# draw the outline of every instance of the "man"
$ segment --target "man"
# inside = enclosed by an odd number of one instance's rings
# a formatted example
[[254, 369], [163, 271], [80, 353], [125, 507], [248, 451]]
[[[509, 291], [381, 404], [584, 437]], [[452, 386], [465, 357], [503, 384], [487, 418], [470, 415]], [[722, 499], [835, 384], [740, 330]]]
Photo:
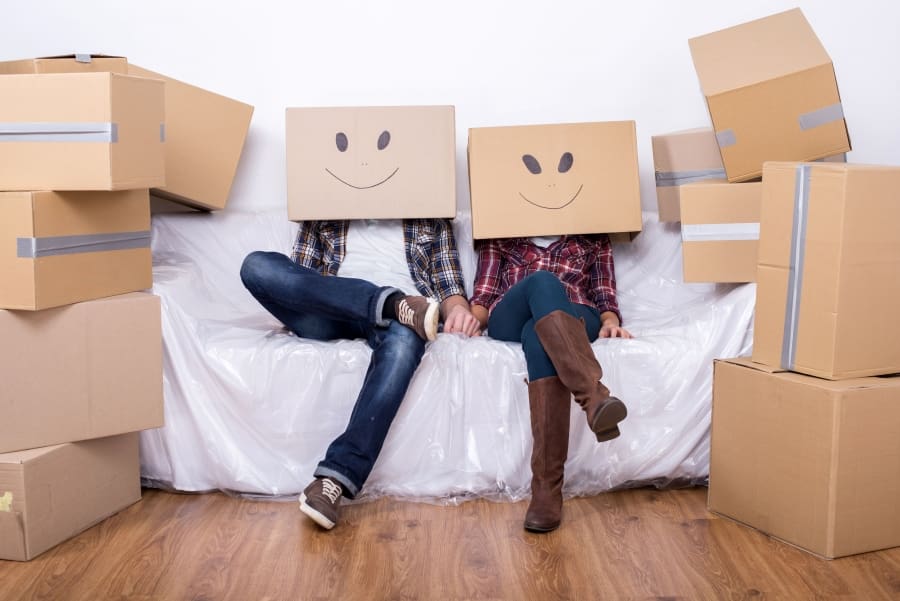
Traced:
[[345, 431], [331, 443], [314, 473], [315, 478], [300, 495], [300, 509], [323, 528], [332, 529], [337, 522], [341, 497], [355, 498], [369, 475], [425, 349], [425, 343], [436, 338], [440, 318], [444, 323], [443, 332], [471, 336], [480, 334], [479, 321], [470, 313], [451, 225], [447, 219], [410, 219], [404, 220], [301, 221], [291, 258], [279, 253], [258, 251], [248, 255], [241, 268], [241, 278], [248, 290], [270, 312], [298, 336], [319, 340], [365, 338], [373, 351], [368, 370]]

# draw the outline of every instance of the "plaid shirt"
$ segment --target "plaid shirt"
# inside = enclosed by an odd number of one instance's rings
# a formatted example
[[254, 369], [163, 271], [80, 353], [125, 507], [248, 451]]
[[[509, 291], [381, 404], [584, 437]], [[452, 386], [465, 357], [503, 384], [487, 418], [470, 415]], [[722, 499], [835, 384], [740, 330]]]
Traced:
[[607, 234], [562, 236], [546, 248], [539, 247], [526, 238], [506, 238], [479, 241], [477, 247], [479, 257], [474, 292], [469, 302], [486, 307], [491, 311], [510, 288], [530, 274], [541, 270], [553, 272], [564, 285], [568, 297], [571, 302], [595, 307], [602, 313], [608, 311], [614, 312], [622, 323], [616, 296], [616, 286], [611, 245]]
[[[455, 239], [448, 219], [404, 219], [403, 223], [405, 254], [413, 282], [420, 294], [442, 301], [451, 295], [466, 295]], [[346, 252], [346, 242], [349, 223], [344, 221], [301, 221], [291, 255], [292, 260], [308, 268], [315, 269], [324, 275], [337, 275]]]

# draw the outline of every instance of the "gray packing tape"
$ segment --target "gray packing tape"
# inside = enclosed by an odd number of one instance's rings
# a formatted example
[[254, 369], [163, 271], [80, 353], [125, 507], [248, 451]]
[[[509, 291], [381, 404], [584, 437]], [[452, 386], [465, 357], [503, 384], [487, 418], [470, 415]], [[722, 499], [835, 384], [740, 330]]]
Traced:
[[732, 129], [722, 130], [723, 131], [716, 132], [716, 137], [719, 148], [723, 148], [737, 144], [736, 135]]
[[726, 177], [726, 173], [723, 167], [719, 169], [691, 170], [668, 172], [656, 172], [655, 175], [657, 187], [679, 186], [684, 184], [711, 179], [721, 179]]
[[75, 61], [81, 63], [92, 63], [92, 58], [90, 54], [75, 53]]
[[123, 250], [150, 247], [151, 235], [149, 230], [130, 232], [42, 237], [37, 238], [21, 237], [17, 238], [17, 258], [33, 258], [93, 252]]
[[161, 122], [159, 132], [160, 142], [165, 142], [166, 134], [165, 128], [165, 124]]
[[792, 371], [795, 362], [800, 303], [809, 205], [811, 170], [811, 165], [801, 165], [796, 168], [793, 219], [788, 275], [788, 285], [782, 346], [781, 367]]
[[744, 223], [702, 224], [682, 224], [682, 241], [687, 242], [716, 241], [759, 240], [759, 223], [746, 222]]
[[6, 123], [0, 122], [0, 142], [101, 142], [114, 143], [118, 141], [117, 124], [108, 122], [20, 122]]
[[813, 111], [802, 114], [798, 118], [801, 131], [805, 131], [826, 124], [844, 119], [844, 115], [841, 103], [838, 103]]

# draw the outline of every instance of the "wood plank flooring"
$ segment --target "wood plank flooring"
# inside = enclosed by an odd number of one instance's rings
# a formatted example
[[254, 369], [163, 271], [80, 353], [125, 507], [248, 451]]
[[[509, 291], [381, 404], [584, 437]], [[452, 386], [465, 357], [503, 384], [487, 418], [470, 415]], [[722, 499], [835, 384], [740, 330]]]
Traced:
[[566, 501], [563, 527], [550, 535], [527, 534], [520, 525], [527, 504], [474, 501], [455, 506], [438, 506], [387, 499], [344, 506], [341, 524], [331, 532], [321, 531], [301, 515], [295, 502], [252, 501], [218, 494], [185, 495], [147, 489], [141, 502], [27, 563], [0, 561], [0, 600], [248, 600], [252, 601], [358, 599], [374, 600], [729, 599], [900, 599], [900, 548], [826, 561], [705, 511], [706, 488], [676, 490], [637, 489]]

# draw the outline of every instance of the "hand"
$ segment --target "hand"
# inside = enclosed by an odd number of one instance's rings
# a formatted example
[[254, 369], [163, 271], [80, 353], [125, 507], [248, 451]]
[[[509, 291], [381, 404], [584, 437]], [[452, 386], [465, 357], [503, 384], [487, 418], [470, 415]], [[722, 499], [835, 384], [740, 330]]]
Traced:
[[611, 323], [605, 323], [600, 327], [599, 338], [615, 338], [617, 337], [629, 339], [633, 337], [631, 333], [617, 324]]
[[461, 333], [469, 337], [480, 335], [481, 331], [481, 326], [479, 321], [466, 306], [460, 304], [452, 307], [445, 318], [443, 332], [446, 333]]

